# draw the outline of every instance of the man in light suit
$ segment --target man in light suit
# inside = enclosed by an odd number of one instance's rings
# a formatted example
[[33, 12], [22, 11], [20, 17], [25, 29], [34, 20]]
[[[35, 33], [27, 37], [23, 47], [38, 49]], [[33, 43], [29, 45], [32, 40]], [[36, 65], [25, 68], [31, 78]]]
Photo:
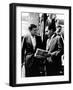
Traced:
[[63, 42], [61, 36], [56, 34], [55, 31], [55, 29], [50, 25], [48, 29], [47, 29], [45, 33], [48, 37], [48, 39], [46, 45], [46, 50], [48, 51], [48, 55], [46, 55], [47, 59], [46, 58], [47, 62], [46, 65], [47, 71], [47, 75], [59, 75], [61, 67], [61, 56], [63, 55], [64, 51], [64, 47]]
[[39, 66], [38, 62], [40, 60], [37, 60], [34, 56], [35, 53], [37, 48], [41, 48], [42, 44], [41, 37], [40, 36], [36, 36], [37, 32], [37, 26], [33, 24], [31, 24], [29, 28], [30, 34], [30, 35], [25, 37], [23, 42], [22, 53], [22, 66], [25, 62], [25, 76], [28, 77], [34, 76], [38, 76], [40, 71], [39, 72], [39, 67], [38, 64]]

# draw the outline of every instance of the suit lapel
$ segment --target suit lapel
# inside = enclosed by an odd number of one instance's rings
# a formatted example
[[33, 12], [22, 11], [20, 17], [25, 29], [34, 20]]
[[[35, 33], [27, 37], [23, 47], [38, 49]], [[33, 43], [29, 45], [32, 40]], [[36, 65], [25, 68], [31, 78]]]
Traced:
[[53, 51], [55, 47], [57, 42], [56, 37], [55, 37], [51, 39], [49, 50], [51, 53], [52, 49]]

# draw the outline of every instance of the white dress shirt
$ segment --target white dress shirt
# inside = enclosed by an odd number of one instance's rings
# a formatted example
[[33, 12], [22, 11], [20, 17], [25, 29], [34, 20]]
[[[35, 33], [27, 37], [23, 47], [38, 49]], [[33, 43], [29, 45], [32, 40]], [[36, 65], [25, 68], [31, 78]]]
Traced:
[[35, 36], [32, 36], [31, 34], [31, 39], [34, 50], [36, 46], [36, 40]]

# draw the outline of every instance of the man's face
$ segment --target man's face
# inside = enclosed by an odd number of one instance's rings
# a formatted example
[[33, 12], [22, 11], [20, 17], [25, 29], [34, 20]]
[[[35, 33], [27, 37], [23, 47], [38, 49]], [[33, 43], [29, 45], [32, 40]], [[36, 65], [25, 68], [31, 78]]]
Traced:
[[53, 30], [47, 30], [49, 29], [45, 30], [45, 35], [49, 38], [52, 36], [53, 32]]
[[37, 32], [37, 28], [33, 28], [31, 31], [32, 36], [35, 36]]
[[56, 33], [60, 33], [61, 29], [60, 27], [57, 27]]

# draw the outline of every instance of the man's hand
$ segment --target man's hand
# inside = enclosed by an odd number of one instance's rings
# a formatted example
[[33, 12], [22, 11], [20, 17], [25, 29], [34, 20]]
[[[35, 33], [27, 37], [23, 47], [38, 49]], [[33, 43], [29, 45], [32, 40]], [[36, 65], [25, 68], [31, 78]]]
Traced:
[[36, 57], [34, 58], [40, 59], [44, 59], [46, 57], [38, 55], [33, 57]]
[[49, 53], [44, 55], [46, 58], [51, 56], [51, 54], [52, 53], [48, 52]]
[[34, 55], [32, 54], [26, 56], [26, 60], [27, 62], [30, 58], [31, 60], [31, 57]]

